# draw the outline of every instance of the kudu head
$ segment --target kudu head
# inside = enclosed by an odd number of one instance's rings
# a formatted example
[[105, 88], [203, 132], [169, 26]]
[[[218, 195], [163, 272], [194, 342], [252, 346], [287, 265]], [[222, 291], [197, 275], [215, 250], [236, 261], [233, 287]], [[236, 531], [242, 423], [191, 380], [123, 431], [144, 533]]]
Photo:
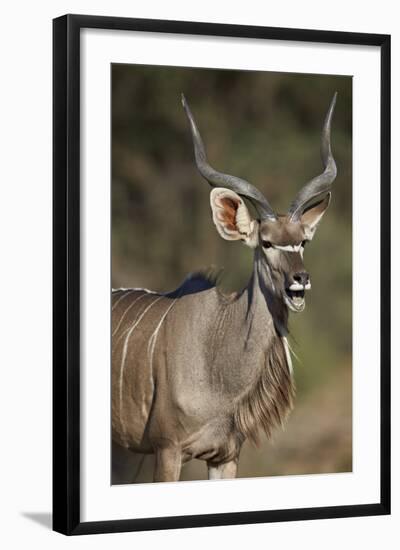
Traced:
[[[299, 312], [305, 308], [305, 291], [311, 288], [310, 277], [304, 266], [303, 253], [306, 243], [312, 240], [316, 229], [330, 202], [331, 185], [336, 176], [336, 165], [332, 155], [330, 142], [331, 122], [336, 100], [336, 92], [327, 113], [322, 132], [321, 153], [324, 169], [322, 173], [307, 183], [298, 193], [285, 215], [275, 214], [266, 198], [257, 188], [243, 179], [216, 171], [208, 163], [203, 142], [192, 114], [183, 94], [182, 103], [190, 124], [194, 147], [196, 165], [200, 173], [213, 187], [210, 196], [213, 220], [220, 235], [227, 240], [240, 240], [256, 250], [257, 257], [261, 258], [269, 279], [268, 286], [292, 311]], [[242, 197], [250, 201], [257, 212], [257, 220], [252, 217]]]

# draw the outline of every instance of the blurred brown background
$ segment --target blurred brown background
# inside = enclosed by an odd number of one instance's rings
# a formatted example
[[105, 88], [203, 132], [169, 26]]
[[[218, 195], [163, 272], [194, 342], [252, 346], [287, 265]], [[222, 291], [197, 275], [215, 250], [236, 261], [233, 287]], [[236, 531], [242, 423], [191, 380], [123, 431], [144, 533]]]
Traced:
[[[286, 211], [297, 190], [307, 181], [322, 171], [319, 153], [320, 133], [325, 114], [334, 91], [339, 91], [332, 131], [332, 147], [338, 168], [331, 205], [312, 242], [305, 251], [305, 264], [313, 279], [305, 311], [290, 319], [291, 343], [298, 357], [294, 362], [297, 391], [296, 405], [284, 432], [276, 432], [273, 442], [266, 441], [257, 449], [244, 444], [239, 469], [239, 477], [352, 471], [351, 419], [352, 285], [352, 77], [127, 65], [112, 65], [112, 287], [144, 287], [159, 291], [175, 289], [190, 271], [211, 266], [224, 269], [220, 285], [227, 290], [237, 290], [246, 285], [252, 270], [252, 252], [240, 243], [223, 241], [213, 226], [209, 205], [210, 186], [196, 171], [189, 127], [180, 102], [180, 94], [184, 92], [201, 131], [210, 162], [217, 170], [243, 177], [258, 187], [278, 212]], [[113, 483], [152, 481], [152, 457], [141, 457], [113, 449]], [[181, 479], [206, 479], [206, 463], [193, 461], [183, 467]]]

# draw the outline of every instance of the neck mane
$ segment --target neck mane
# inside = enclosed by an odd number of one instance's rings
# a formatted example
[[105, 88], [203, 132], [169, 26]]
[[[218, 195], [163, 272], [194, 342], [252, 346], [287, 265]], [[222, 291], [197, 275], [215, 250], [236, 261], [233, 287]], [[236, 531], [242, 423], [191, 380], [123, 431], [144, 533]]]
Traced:
[[[257, 248], [254, 255], [254, 266], [252, 276], [247, 287], [242, 295], [247, 301], [247, 312], [246, 317], [250, 327], [254, 326], [255, 336], [263, 343], [264, 351], [263, 356], [264, 360], [258, 375], [250, 386], [237, 402], [234, 414], [235, 427], [247, 438], [255, 444], [259, 443], [259, 431], [263, 430], [269, 438], [275, 427], [283, 425], [292, 408], [295, 391], [295, 386], [291, 370], [290, 354], [286, 338], [287, 334], [288, 310], [283, 301], [282, 296], [277, 293], [268, 267], [262, 259], [261, 253]], [[268, 331], [264, 329], [266, 318], [273, 330]]]

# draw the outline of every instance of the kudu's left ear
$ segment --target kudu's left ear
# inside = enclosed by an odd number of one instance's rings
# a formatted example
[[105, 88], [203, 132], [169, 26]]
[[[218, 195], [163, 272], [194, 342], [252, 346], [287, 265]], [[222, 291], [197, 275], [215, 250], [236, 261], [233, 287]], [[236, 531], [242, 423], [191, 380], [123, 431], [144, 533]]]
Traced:
[[241, 240], [251, 247], [256, 247], [258, 239], [258, 222], [252, 219], [246, 205], [241, 197], [234, 192], [225, 188], [214, 188], [210, 194], [210, 202], [213, 216], [213, 220], [220, 235], [227, 240]]
[[331, 193], [328, 193], [325, 198], [316, 204], [309, 208], [304, 211], [301, 217], [301, 222], [308, 227], [311, 233], [309, 237], [312, 238], [318, 225], [322, 218], [330, 203]]

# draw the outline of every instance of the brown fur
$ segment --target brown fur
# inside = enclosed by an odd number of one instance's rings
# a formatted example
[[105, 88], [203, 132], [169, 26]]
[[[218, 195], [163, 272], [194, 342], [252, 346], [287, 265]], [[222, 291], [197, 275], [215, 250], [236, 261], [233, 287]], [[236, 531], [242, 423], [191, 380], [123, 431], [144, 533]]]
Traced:
[[272, 430], [279, 425], [283, 425], [288, 415], [292, 409], [295, 392], [295, 385], [287, 364], [285, 352], [281, 338], [276, 336], [269, 354], [266, 354], [266, 363], [254, 385], [238, 403], [234, 413], [234, 419], [236, 427], [242, 434], [256, 445], [259, 445], [259, 430], [262, 429], [268, 437], [271, 437]]
[[278, 219], [275, 221], [263, 220], [261, 223], [260, 232], [263, 239], [269, 241], [275, 245], [285, 246], [288, 245], [299, 245], [303, 239], [304, 240], [306, 234], [304, 226], [300, 223], [296, 223], [288, 221], [287, 217], [279, 215]]
[[233, 231], [236, 230], [236, 213], [239, 206], [239, 203], [229, 197], [224, 197], [220, 199], [220, 201], [224, 208], [221, 212], [221, 217], [227, 228], [228, 229]]

